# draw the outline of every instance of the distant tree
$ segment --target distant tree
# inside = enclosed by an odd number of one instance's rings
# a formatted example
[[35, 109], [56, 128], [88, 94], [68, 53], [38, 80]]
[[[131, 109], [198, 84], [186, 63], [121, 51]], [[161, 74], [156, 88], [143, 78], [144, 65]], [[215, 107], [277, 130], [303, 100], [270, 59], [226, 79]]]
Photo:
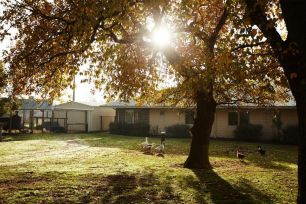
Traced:
[[20, 100], [14, 100], [10, 97], [5, 97], [0, 99], [0, 116], [4, 115], [5, 114], [9, 114], [14, 111], [18, 110], [18, 108], [20, 105]]
[[[234, 5], [229, 1], [202, 1], [198, 0], [170, 1], [127, 1], [123, 0], [115, 1], [103, 1], [89, 0], [23, 1], [3, 0], [2, 4], [6, 10], [1, 18], [2, 23], [17, 28], [19, 32], [15, 35], [16, 44], [7, 54], [5, 60], [9, 65], [14, 84], [14, 93], [43, 93], [53, 97], [59, 96], [61, 91], [70, 84], [80, 65], [87, 63], [90, 68], [83, 73], [98, 86], [105, 83], [105, 93], [112, 98], [118, 97], [123, 100], [138, 98], [140, 103], [145, 100], [149, 100], [178, 105], [196, 105], [196, 116], [194, 125], [191, 130], [192, 134], [192, 142], [189, 155], [184, 167], [193, 168], [210, 168], [208, 153], [209, 140], [217, 104], [257, 103], [262, 104], [272, 104], [275, 99], [287, 99], [286, 82], [282, 76], [280, 67], [275, 59], [262, 51], [269, 53], [270, 47], [263, 42], [254, 41], [249, 33], [239, 27], [234, 28], [239, 22], [233, 12]], [[164, 26], [168, 26], [173, 33], [173, 41], [158, 43], [165, 36], [151, 37]], [[240, 33], [249, 44], [241, 44], [239, 40], [235, 40], [235, 33]], [[0, 32], [3, 36], [8, 32], [2, 28]], [[242, 47], [249, 47], [249, 49], [239, 49]]]
[[4, 93], [6, 88], [7, 82], [7, 74], [4, 67], [4, 64], [1, 60], [0, 63], [0, 94]]
[[[0, 95], [4, 94], [6, 90], [7, 81], [7, 74], [4, 67], [4, 64], [1, 60], [0, 63]], [[8, 109], [9, 99], [4, 97], [1, 97], [0, 100], [0, 116], [1, 116], [6, 113], [8, 113]]]
[[4, 98], [0, 99], [0, 116], [4, 116], [2, 115], [7, 114], [9, 113], [9, 104], [10, 100], [7, 98]]

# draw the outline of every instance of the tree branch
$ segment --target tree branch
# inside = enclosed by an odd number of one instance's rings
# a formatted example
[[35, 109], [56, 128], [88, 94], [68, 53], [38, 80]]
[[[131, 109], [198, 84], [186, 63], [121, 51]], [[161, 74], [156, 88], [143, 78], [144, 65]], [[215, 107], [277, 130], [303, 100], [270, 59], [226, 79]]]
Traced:
[[234, 52], [240, 49], [249, 48], [250, 47], [254, 47], [264, 44], [268, 43], [266, 41], [264, 42], [260, 42], [252, 44], [246, 44], [240, 45], [232, 49], [231, 48], [231, 52]]
[[213, 50], [217, 40], [217, 38], [220, 32], [226, 21], [228, 14], [229, 14], [228, 9], [231, 3], [231, 0], [227, 0], [229, 1], [226, 1], [224, 9], [222, 14], [219, 20], [217, 25], [214, 30], [212, 34], [210, 35], [209, 42], [210, 46], [209, 44], [211, 50]]
[[262, 31], [264, 35], [269, 41], [271, 46], [276, 54], [280, 54], [279, 53], [284, 47], [285, 46], [283, 41], [280, 35], [277, 31], [272, 21], [267, 20], [265, 12], [260, 3], [256, 0], [244, 0], [246, 4], [247, 8], [247, 11], [252, 23], [258, 26], [261, 31]]

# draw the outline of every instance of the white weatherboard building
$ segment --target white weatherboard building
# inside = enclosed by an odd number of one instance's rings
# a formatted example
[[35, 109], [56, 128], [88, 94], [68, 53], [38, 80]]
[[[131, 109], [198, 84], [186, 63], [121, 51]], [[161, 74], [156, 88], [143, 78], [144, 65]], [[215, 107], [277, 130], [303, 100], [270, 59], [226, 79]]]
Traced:
[[[277, 128], [273, 122], [273, 118], [277, 115], [282, 122], [282, 127], [284, 128], [291, 125], [297, 125], [298, 123], [296, 108], [293, 106], [274, 106], [270, 107], [248, 106], [235, 107], [233, 106], [218, 106], [215, 115], [215, 119], [210, 137], [219, 138], [234, 138], [234, 131], [238, 125], [244, 123], [262, 125], [262, 133], [261, 140], [278, 140]], [[135, 103], [113, 103], [109, 105], [116, 109], [116, 115], [115, 122], [135, 123], [140, 122], [149, 124], [151, 129], [151, 133], [155, 134], [164, 131], [167, 126], [178, 124], [185, 124], [191, 127], [193, 123], [194, 113], [192, 109], [164, 106], [136, 106]]]
[[[191, 127], [193, 123], [194, 113], [191, 108], [162, 106], [161, 105], [145, 106], [137, 106], [134, 102], [129, 103], [115, 102], [99, 106], [89, 105], [77, 102], [69, 102], [54, 106], [43, 113], [44, 119], [40, 119], [45, 122], [55, 123], [68, 132], [91, 132], [108, 131], [110, 122], [138, 123], [139, 122], [149, 124], [151, 134], [160, 134], [168, 126], [179, 124], [185, 124]], [[234, 131], [239, 124], [246, 123], [262, 125], [262, 133], [261, 140], [277, 140], [277, 128], [273, 122], [273, 118], [277, 115], [281, 120], [283, 128], [292, 125], [297, 125], [297, 114], [294, 106], [276, 106], [270, 107], [248, 106], [235, 107], [233, 106], [218, 106], [216, 110], [215, 119], [212, 130], [211, 137], [220, 138], [234, 138]]]
[[76, 102], [67, 102], [69, 103], [64, 103], [53, 107], [54, 118], [66, 118], [63, 120], [59, 120], [58, 122], [60, 126], [65, 127], [68, 132], [78, 132], [83, 131], [88, 132], [107, 131], [109, 127], [110, 122], [113, 122], [115, 117], [115, 111], [112, 107], [94, 106], [88, 105]]

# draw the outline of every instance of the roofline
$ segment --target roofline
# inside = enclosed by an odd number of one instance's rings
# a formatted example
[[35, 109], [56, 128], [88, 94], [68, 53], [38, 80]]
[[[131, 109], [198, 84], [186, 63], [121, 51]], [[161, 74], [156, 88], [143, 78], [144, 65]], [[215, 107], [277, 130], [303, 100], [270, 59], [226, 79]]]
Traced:
[[84, 111], [90, 111], [94, 110], [94, 108], [90, 108], [86, 109], [82, 108], [83, 109], [75, 108], [56, 108], [56, 107], [52, 110], [56, 111], [57, 110], [69, 110]]
[[71, 103], [75, 103], [87, 106], [91, 106], [80, 102], [73, 101], [69, 101], [69, 102], [62, 103], [54, 106], [54, 107], [62, 105]]
[[20, 111], [29, 110], [53, 110], [53, 107], [49, 108], [18, 108], [17, 111], [20, 110]]
[[[195, 106], [189, 107], [183, 107], [163, 106], [103, 106], [103, 105], [99, 107], [107, 107], [117, 109], [155, 109], [191, 109], [196, 108]], [[221, 106], [217, 106], [217, 109], [296, 109], [296, 106], [225, 106], [219, 105]]]
[[[93, 106], [81, 103], [79, 102], [71, 101], [69, 102], [68, 102], [60, 104], [53, 106], [53, 109], [56, 110], [82, 110], [86, 111], [93, 110], [95, 109], [93, 108], [98, 106]], [[74, 103], [88, 107], [86, 108], [64, 108], [58, 107], [66, 104], [71, 104], [69, 103]]]

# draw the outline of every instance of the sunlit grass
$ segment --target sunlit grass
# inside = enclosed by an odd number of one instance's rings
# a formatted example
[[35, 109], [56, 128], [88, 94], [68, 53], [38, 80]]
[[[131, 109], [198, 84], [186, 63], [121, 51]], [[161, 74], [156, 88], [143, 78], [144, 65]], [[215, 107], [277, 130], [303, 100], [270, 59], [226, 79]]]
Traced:
[[[22, 202], [28, 203], [49, 202], [65, 203], [69, 202], [86, 203], [295, 203], [297, 185], [296, 172], [296, 148], [291, 146], [264, 144], [263, 146], [267, 151], [267, 155], [263, 157], [256, 153], [256, 148], [258, 144], [215, 140], [211, 141], [210, 154], [210, 159], [213, 166], [213, 171], [190, 170], [182, 168], [182, 164], [185, 160], [188, 154], [190, 139], [166, 139], [166, 153], [165, 158], [142, 154], [138, 144], [142, 142], [144, 138], [136, 137], [117, 136], [97, 133], [98, 134], [58, 134], [30, 135], [11, 137], [6, 137], [4, 142], [0, 143], [0, 201], [11, 203]], [[235, 151], [238, 146], [247, 154], [245, 164], [238, 161], [235, 156]], [[150, 139], [149, 142], [160, 143], [158, 138]]]

